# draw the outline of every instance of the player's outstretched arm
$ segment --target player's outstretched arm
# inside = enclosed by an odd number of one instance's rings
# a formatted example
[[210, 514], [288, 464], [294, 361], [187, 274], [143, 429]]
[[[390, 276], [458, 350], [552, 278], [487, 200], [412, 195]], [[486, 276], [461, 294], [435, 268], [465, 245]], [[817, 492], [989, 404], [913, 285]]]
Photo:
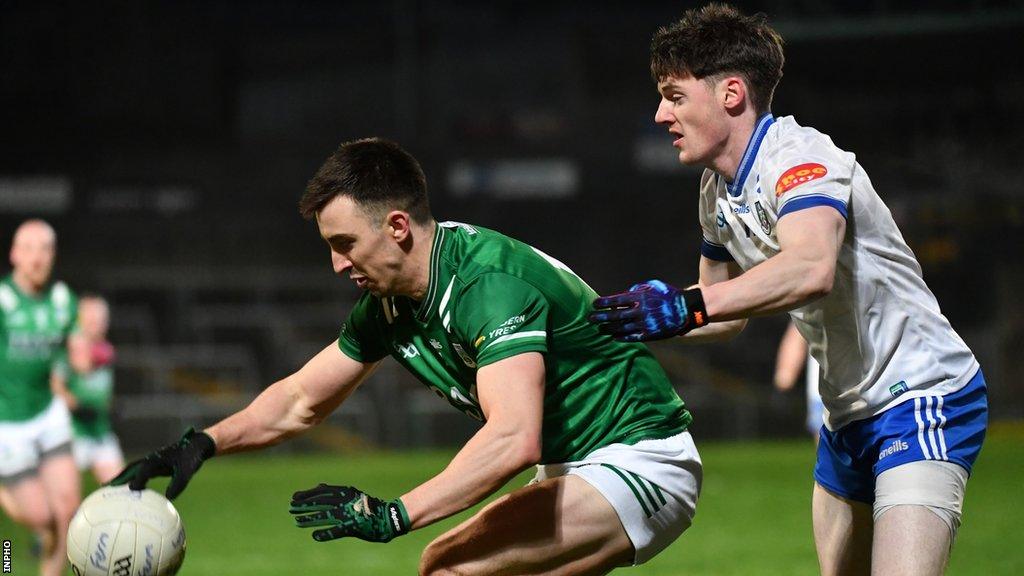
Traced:
[[480, 368], [477, 374], [478, 397], [487, 422], [459, 452], [443, 472], [399, 498], [389, 501], [380, 500], [354, 487], [321, 484], [311, 489], [297, 492], [292, 497], [290, 512], [295, 515], [296, 525], [302, 528], [319, 528], [311, 534], [316, 541], [326, 541], [344, 537], [354, 537], [373, 542], [387, 542], [413, 529], [422, 527], [466, 509], [492, 493], [525, 468], [539, 461], [541, 453], [541, 431], [545, 375], [543, 358], [540, 353], [530, 352], [517, 355]]
[[125, 469], [110, 482], [114, 485], [127, 484], [134, 490], [140, 490], [154, 477], [171, 476], [166, 494], [172, 500], [181, 493], [203, 462], [217, 454], [224, 454], [265, 447], [297, 434], [320, 422], [344, 400], [374, 370], [375, 364], [363, 364], [344, 355], [335, 342], [322, 351], [297, 372], [267, 388], [250, 405], [202, 432], [188, 430], [181, 439], [127, 465]]
[[244, 409], [222, 420], [205, 431], [215, 442], [217, 455], [257, 449], [272, 445], [298, 434], [319, 423], [338, 407], [376, 367], [376, 363], [361, 363], [345, 355], [335, 341], [307, 362], [300, 370], [268, 387]]
[[412, 528], [420, 528], [457, 513], [481, 501], [506, 483], [517, 474], [540, 461], [545, 380], [544, 356], [537, 352], [527, 352], [481, 367], [477, 373], [478, 398], [486, 423], [457, 454], [443, 472], [401, 497], [407, 508]]
[[[818, 206], [788, 214], [779, 220], [777, 230], [780, 247], [780, 253], [744, 273], [728, 280], [683, 290], [659, 280], [651, 280], [634, 285], [627, 292], [599, 298], [594, 301], [595, 311], [587, 318], [599, 325], [600, 331], [623, 341], [650, 341], [688, 334], [708, 325], [791, 310], [831, 292], [838, 257], [845, 231], [845, 220], [839, 212], [828, 206]], [[711, 329], [696, 335], [692, 338], [717, 339], [736, 328]], [[702, 276], [707, 259], [702, 257]]]
[[710, 286], [703, 290], [705, 306], [712, 321], [721, 321], [788, 311], [827, 295], [832, 289], [838, 257], [846, 230], [846, 220], [837, 210], [829, 206], [818, 206], [785, 214], [777, 223], [777, 236], [780, 246], [779, 253], [731, 280]]
[[466, 444], [441, 473], [396, 500], [406, 514], [403, 519], [407, 529], [420, 528], [457, 513], [483, 500], [524, 469], [537, 463], [541, 456], [541, 433], [545, 379], [544, 358], [539, 352], [527, 352], [481, 367], [477, 374], [478, 397], [486, 423]]

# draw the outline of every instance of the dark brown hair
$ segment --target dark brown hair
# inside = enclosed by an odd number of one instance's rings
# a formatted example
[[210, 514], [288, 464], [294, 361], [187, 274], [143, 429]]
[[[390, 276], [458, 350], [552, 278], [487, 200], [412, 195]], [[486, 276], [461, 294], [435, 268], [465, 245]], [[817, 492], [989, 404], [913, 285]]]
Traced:
[[686, 11], [680, 20], [668, 26], [659, 28], [653, 36], [651, 47], [651, 73], [656, 84], [669, 77], [705, 79], [716, 80], [724, 74], [740, 74], [747, 83], [752, 103], [758, 113], [770, 110], [774, 90], [782, 76], [784, 60], [781, 36], [768, 25], [766, 16], [760, 13], [747, 17], [730, 5], [713, 3], [700, 8]]
[[370, 218], [377, 218], [392, 210], [403, 210], [408, 212], [415, 223], [424, 224], [432, 219], [428, 201], [425, 175], [416, 159], [394, 142], [378, 138], [368, 138], [343, 143], [327, 159], [309, 182], [299, 204], [299, 211], [304, 218], [311, 219], [333, 199], [340, 195], [349, 196]]

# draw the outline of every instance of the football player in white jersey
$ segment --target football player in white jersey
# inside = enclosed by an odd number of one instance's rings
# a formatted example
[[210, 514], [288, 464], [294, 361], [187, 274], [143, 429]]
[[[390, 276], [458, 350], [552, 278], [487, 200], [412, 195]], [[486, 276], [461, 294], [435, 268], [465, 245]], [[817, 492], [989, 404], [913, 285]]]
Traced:
[[761, 15], [747, 17], [728, 5], [713, 4], [686, 12], [681, 20], [656, 32], [652, 44], [652, 73], [661, 97], [655, 118], [671, 135], [681, 163], [705, 167], [699, 194], [699, 219], [703, 230], [698, 285], [680, 290], [656, 279], [635, 285], [627, 292], [597, 299], [592, 319], [606, 332], [628, 342], [681, 336], [697, 341], [730, 337], [740, 331], [749, 317], [788, 311], [822, 368], [820, 391], [825, 407], [825, 423], [820, 432], [813, 498], [814, 535], [822, 574], [942, 574], [959, 525], [965, 485], [984, 438], [987, 419], [986, 385], [972, 352], [950, 326], [922, 278], [920, 266], [855, 156], [835, 146], [829, 137], [788, 117], [774, 118], [770, 112], [773, 92], [783, 72], [782, 40]]

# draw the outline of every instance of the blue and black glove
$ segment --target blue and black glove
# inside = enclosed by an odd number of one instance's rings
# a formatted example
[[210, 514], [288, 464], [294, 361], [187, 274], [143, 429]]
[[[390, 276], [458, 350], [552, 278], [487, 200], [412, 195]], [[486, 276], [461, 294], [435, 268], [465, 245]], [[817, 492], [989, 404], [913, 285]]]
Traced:
[[632, 342], [658, 340], [684, 334], [707, 323], [708, 319], [700, 288], [681, 290], [658, 280], [651, 280], [631, 286], [628, 292], [597, 298], [593, 303], [594, 310], [587, 319], [598, 325], [601, 333], [608, 334], [621, 341]]
[[353, 487], [345, 486], [334, 486], [321, 483], [313, 489], [297, 492], [293, 495], [289, 512], [295, 515], [296, 525], [301, 528], [318, 527], [328, 527], [313, 531], [312, 536], [314, 540], [322, 542], [345, 537], [354, 537], [373, 542], [387, 542], [408, 532], [410, 523], [406, 509], [399, 498], [386, 502], [371, 496]]
[[198, 470], [204, 461], [215, 455], [216, 448], [213, 439], [204, 432], [196, 432], [193, 428], [189, 428], [179, 441], [165, 446], [142, 458], [129, 463], [109, 484], [114, 485], [128, 484], [131, 490], [142, 490], [152, 477], [170, 476], [171, 480], [165, 492], [167, 498], [172, 501], [183, 491], [191, 478]]

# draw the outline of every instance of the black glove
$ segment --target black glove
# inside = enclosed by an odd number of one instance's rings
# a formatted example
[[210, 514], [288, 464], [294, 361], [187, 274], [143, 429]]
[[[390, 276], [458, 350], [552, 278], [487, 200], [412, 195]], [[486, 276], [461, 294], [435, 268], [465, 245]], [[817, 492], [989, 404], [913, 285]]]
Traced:
[[120, 485], [128, 483], [131, 490], [142, 490], [151, 478], [170, 475], [171, 481], [166, 490], [165, 495], [170, 500], [175, 499], [184, 489], [193, 475], [198, 471], [204, 461], [214, 456], [216, 448], [213, 439], [203, 432], [196, 432], [193, 428], [189, 428], [178, 442], [163, 447], [143, 458], [132, 462], [116, 477], [110, 481], [109, 485]]
[[344, 537], [354, 537], [373, 542], [387, 542], [408, 532], [410, 523], [406, 510], [400, 499], [384, 501], [369, 495], [356, 488], [347, 486], [334, 486], [321, 483], [312, 489], [296, 492], [292, 498], [290, 512], [295, 515], [296, 525], [301, 528], [326, 527], [311, 533], [314, 539], [322, 542]]

